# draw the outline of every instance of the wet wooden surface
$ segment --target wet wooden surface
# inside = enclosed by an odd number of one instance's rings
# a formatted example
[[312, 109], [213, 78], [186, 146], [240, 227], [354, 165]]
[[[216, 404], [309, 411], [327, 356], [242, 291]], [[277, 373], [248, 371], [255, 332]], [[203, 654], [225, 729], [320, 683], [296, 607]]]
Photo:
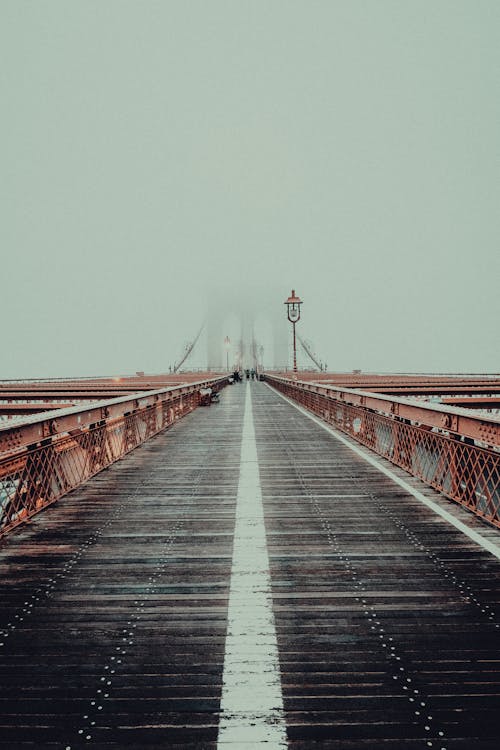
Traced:
[[0, 551], [2, 581], [0, 627], [4, 628], [0, 653], [0, 748], [71, 747], [216, 747], [229, 587], [243, 407], [242, 393], [235, 388], [225, 393], [224, 404], [198, 410], [35, 518], [31, 526], [7, 538]]
[[[254, 394], [254, 413], [273, 588], [273, 597], [290, 747], [302, 750], [313, 747], [352, 749], [406, 748], [498, 749], [500, 734], [500, 635], [499, 598], [500, 562], [389, 480], [267, 389]], [[463, 519], [468, 514], [443, 499], [444, 504]], [[480, 531], [485, 526], [471, 516], [466, 522]]]
[[[35, 518], [32, 524], [7, 538], [0, 547], [0, 748], [216, 748], [245, 386], [235, 385], [224, 390], [220, 404], [198, 410]], [[500, 637], [499, 596], [500, 562], [341, 445], [261, 383], [253, 383], [252, 392], [289, 748], [355, 749], [442, 748], [449, 750], [494, 750], [500, 737]], [[475, 518], [467, 522], [484, 529]]]

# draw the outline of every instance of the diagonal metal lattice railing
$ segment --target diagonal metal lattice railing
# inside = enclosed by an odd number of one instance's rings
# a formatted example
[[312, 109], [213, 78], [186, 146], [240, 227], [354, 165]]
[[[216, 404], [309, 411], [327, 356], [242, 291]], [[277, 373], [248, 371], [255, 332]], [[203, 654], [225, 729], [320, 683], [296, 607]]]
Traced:
[[470, 414], [464, 409], [413, 402], [407, 399], [391, 397], [368, 392], [317, 385], [266, 374], [266, 381], [283, 394], [307, 408], [335, 427], [479, 516], [500, 528], [500, 418]]
[[7, 533], [152, 437], [197, 407], [201, 399], [200, 390], [210, 387], [217, 392], [227, 383], [227, 375], [178, 387], [166, 388], [98, 402], [83, 407], [78, 406], [36, 416], [15, 425], [0, 425], [0, 537]]

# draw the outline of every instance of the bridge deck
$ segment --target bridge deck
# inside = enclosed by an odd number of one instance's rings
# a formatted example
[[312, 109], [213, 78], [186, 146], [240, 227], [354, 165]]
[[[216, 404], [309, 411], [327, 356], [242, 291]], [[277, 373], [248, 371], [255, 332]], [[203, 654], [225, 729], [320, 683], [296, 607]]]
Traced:
[[[236, 385], [223, 391], [220, 404], [193, 413], [43, 513], [3, 542], [0, 552], [2, 599], [0, 620], [0, 748], [217, 748], [226, 642], [237, 499], [241, 502], [240, 456], [247, 387]], [[442, 748], [468, 750], [497, 748], [500, 735], [500, 619], [498, 589], [500, 561], [351, 451], [260, 382], [250, 386], [267, 540], [274, 618], [287, 739], [289, 748], [384, 749]], [[257, 747], [259, 742], [234, 734], [219, 740], [219, 747]], [[244, 660], [255, 661], [248, 636], [241, 641], [241, 684], [248, 684]], [[467, 517], [467, 524], [498, 540], [498, 533]], [[268, 725], [281, 721], [272, 705], [268, 716], [259, 716]], [[266, 639], [252, 624], [252, 612], [247, 610], [248, 633]], [[267, 748], [287, 746], [265, 737]], [[453, 516], [465, 518], [463, 510], [452, 507]]]

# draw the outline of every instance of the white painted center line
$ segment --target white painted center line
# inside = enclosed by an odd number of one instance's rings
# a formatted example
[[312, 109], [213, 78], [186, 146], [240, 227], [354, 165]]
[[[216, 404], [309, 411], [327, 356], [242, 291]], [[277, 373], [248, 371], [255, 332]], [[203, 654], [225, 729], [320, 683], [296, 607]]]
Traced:
[[257, 453], [252, 412], [250, 385], [247, 383], [241, 450], [241, 459], [237, 503], [228, 615], [228, 626], [226, 638], [218, 748], [257, 748], [264, 745], [268, 750], [287, 747], [286, 730], [277, 642], [272, 603], [269, 566]]

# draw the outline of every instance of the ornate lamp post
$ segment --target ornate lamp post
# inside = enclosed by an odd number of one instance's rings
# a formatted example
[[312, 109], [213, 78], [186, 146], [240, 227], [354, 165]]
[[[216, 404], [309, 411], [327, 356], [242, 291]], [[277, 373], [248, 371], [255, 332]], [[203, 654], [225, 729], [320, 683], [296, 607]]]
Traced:
[[295, 325], [300, 319], [300, 307], [302, 303], [299, 297], [295, 297], [295, 290], [292, 289], [291, 294], [284, 303], [287, 307], [287, 312], [288, 320], [292, 323], [293, 329], [293, 371], [297, 373], [296, 346], [296, 338]]
[[226, 371], [229, 371], [228, 358], [229, 356], [230, 340], [227, 334], [224, 340], [224, 344], [226, 349]]

